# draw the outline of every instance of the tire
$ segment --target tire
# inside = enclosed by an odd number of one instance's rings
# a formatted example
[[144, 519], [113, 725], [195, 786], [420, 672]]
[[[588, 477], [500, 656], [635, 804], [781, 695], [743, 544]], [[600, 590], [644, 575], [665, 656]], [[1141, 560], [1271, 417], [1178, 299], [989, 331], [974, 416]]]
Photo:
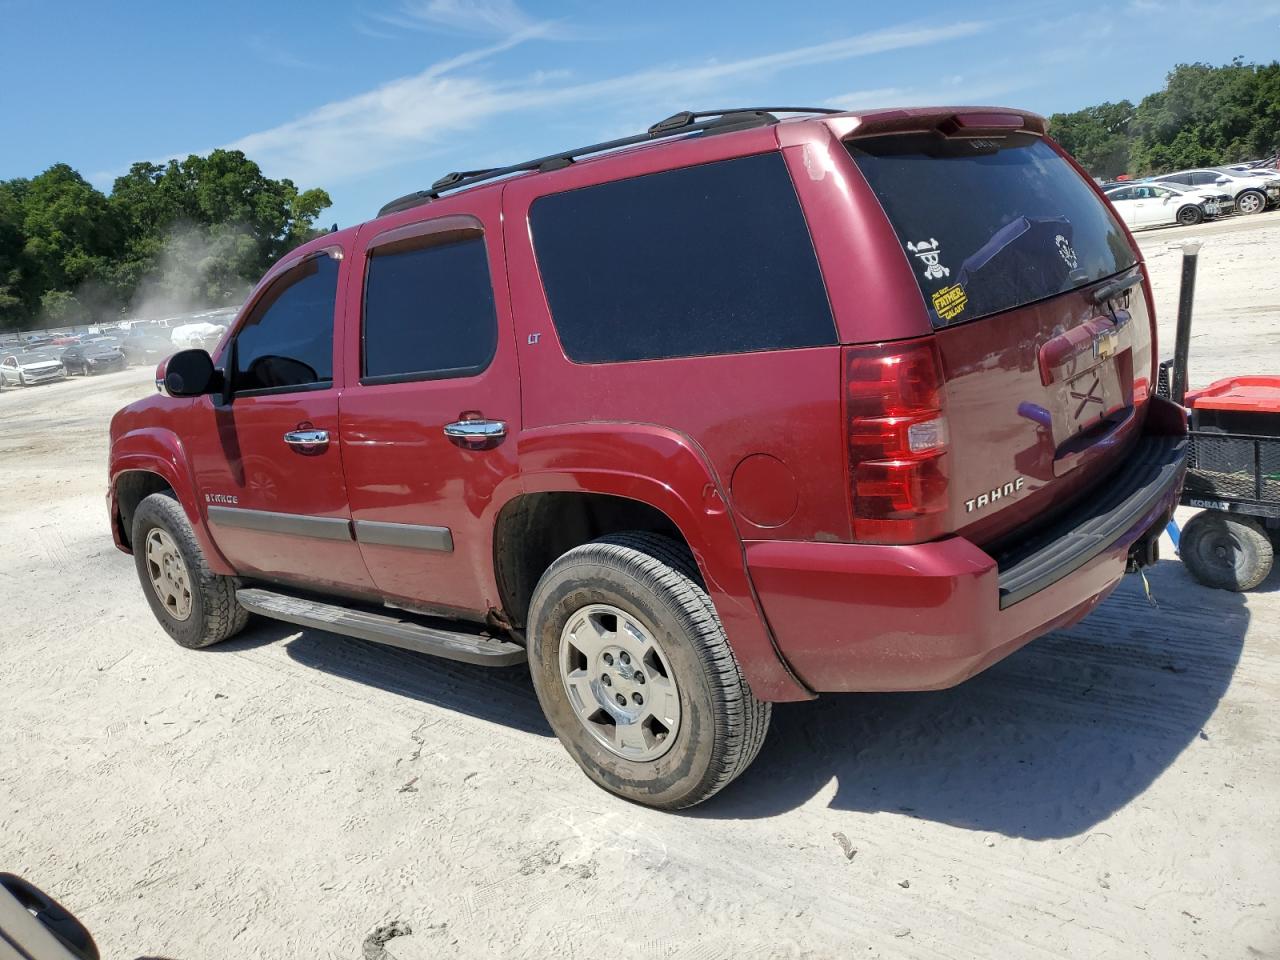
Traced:
[[1197, 580], [1206, 586], [1240, 592], [1255, 588], [1266, 579], [1272, 569], [1274, 553], [1272, 541], [1256, 521], [1215, 510], [1207, 510], [1195, 515], [1185, 526], [1180, 536], [1179, 553], [1184, 563]]
[[1181, 208], [1177, 214], [1177, 220], [1180, 225], [1191, 226], [1199, 224], [1204, 220], [1204, 212], [1199, 206], [1193, 205], [1188, 205]]
[[[241, 631], [248, 622], [248, 612], [235, 600], [236, 578], [216, 575], [210, 571], [182, 507], [170, 493], [157, 493], [144, 498], [135, 512], [131, 535], [136, 569], [145, 594], [155, 616], [167, 633], [181, 646], [194, 649], [206, 647], [226, 639]], [[189, 606], [184, 617], [182, 608], [175, 609], [160, 598], [159, 588], [152, 583], [148, 546], [154, 533], [161, 546], [166, 539], [176, 549], [184, 568], [185, 596]]]
[[1261, 191], [1253, 190], [1247, 190], [1236, 196], [1236, 206], [1237, 212], [1245, 214], [1257, 214], [1264, 211], [1267, 203], [1267, 198]]
[[[701, 584], [696, 565], [685, 547], [666, 537], [647, 533], [625, 533], [608, 536], [568, 551], [547, 568], [534, 591], [529, 614], [529, 662], [535, 690], [550, 725], [572, 757], [593, 781], [616, 796], [647, 806], [670, 810], [690, 807], [711, 797], [742, 773], [757, 756], [768, 729], [772, 706], [755, 698], [739, 668], [712, 603]], [[661, 755], [635, 759], [619, 754], [619, 746], [606, 746], [600, 734], [609, 724], [589, 724], [572, 700], [561, 657], [581, 656], [584, 674], [594, 668], [574, 647], [578, 635], [567, 631], [600, 610], [617, 610], [614, 637], [634, 641], [635, 630], [646, 631], [654, 648], [649, 659], [629, 661], [640, 684], [650, 675], [646, 686], [631, 685], [631, 698], [644, 689], [656, 693], [669, 683], [664, 701], [679, 720], [665, 736], [651, 725], [656, 715], [622, 728], [641, 732], [646, 748]], [[626, 691], [628, 681], [620, 673], [608, 692]], [[620, 652], [616, 670], [625, 670]], [[594, 663], [604, 670], [605, 655]], [[598, 614], [606, 625], [611, 614]]]

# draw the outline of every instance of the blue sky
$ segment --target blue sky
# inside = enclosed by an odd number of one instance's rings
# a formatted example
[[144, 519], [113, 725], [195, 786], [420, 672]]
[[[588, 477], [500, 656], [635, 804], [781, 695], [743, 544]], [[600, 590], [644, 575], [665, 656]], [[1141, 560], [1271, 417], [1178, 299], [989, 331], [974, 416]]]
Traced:
[[1175, 62], [1272, 59], [1280, 50], [1280, 3], [1273, 0], [973, 3], [741, 2], [720, 4], [659, 0], [622, 4], [576, 0], [412, 0], [331, 2], [65, 3], [48, 0], [0, 0], [0, 118], [0, 178], [33, 175], [54, 162], [67, 161], [104, 189], [135, 160], [157, 160], [229, 145], [244, 149], [270, 175], [328, 189], [335, 203], [322, 220], [347, 225], [369, 218], [385, 200], [425, 186], [448, 170], [497, 165], [640, 130], [679, 109], [768, 104], [856, 107], [934, 103], [999, 103], [1049, 113], [1152, 92]]

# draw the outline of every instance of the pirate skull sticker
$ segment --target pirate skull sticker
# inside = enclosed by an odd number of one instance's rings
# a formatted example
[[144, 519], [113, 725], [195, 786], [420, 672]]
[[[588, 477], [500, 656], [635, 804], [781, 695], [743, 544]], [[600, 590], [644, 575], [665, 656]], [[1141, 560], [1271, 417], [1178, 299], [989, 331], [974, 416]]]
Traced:
[[907, 249], [925, 265], [924, 275], [926, 279], [935, 280], [950, 276], [950, 270], [940, 264], [940, 243], [932, 237], [930, 240], [917, 243], [907, 242]]
[[1072, 247], [1070, 242], [1064, 235], [1057, 234], [1054, 241], [1060, 255], [1069, 268], [1069, 269], [1074, 270], [1078, 268], [1078, 258], [1076, 253]]

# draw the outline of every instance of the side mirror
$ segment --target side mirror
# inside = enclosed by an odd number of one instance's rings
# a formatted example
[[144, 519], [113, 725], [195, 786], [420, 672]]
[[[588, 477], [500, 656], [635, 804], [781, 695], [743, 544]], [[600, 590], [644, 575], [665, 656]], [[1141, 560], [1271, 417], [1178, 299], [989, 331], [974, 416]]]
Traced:
[[89, 931], [60, 904], [32, 884], [12, 874], [0, 873], [0, 944], [15, 947], [17, 952], [6, 951], [4, 956], [25, 957], [63, 957], [78, 960], [99, 960], [99, 951]]
[[1222, 185], [1230, 183], [1230, 178], [1222, 176], [1215, 180], [1216, 185]]
[[195, 397], [216, 391], [221, 385], [209, 353], [202, 349], [189, 349], [176, 352], [163, 363], [163, 379], [165, 391], [172, 397]]

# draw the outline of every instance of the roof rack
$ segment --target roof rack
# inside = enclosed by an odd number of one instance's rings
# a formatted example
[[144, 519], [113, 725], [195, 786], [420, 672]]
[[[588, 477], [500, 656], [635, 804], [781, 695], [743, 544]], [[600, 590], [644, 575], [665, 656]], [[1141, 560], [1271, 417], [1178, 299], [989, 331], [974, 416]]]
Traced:
[[438, 199], [442, 193], [521, 172], [536, 171], [544, 172], [569, 166], [577, 158], [663, 138], [700, 133], [711, 135], [778, 123], [776, 114], [795, 113], [833, 114], [843, 112], [836, 108], [814, 107], [753, 107], [706, 111], [681, 111], [654, 124], [644, 133], [564, 151], [507, 166], [449, 173], [435, 181], [428, 190], [414, 192], [392, 201], [379, 209], [378, 216], [401, 211]]

